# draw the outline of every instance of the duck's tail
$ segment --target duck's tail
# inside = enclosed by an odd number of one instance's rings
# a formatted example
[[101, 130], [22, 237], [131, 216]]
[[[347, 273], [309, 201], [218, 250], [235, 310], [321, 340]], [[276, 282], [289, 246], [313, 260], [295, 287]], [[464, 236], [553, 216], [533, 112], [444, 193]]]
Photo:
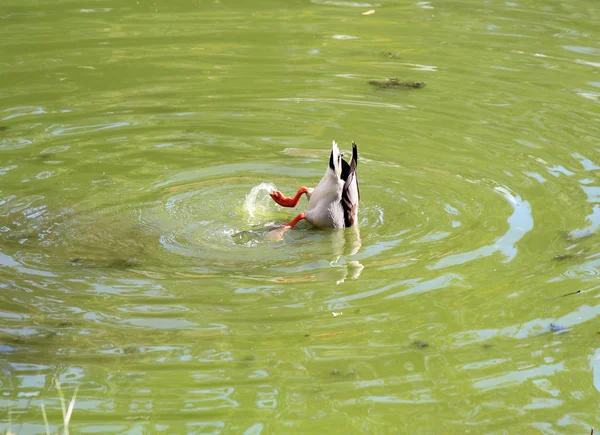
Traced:
[[356, 224], [358, 220], [358, 212], [360, 197], [359, 186], [357, 174], [357, 163], [358, 157], [357, 146], [355, 142], [352, 142], [352, 158], [349, 166], [346, 162], [347, 172], [347, 176], [346, 176], [342, 194], [342, 205], [344, 212], [344, 221], [346, 227], [350, 227]]
[[357, 167], [358, 153], [357, 149], [357, 145], [353, 140], [352, 145], [352, 159], [350, 163], [350, 167], [355, 171]]
[[329, 168], [335, 173], [338, 178], [340, 178], [342, 174], [342, 160], [338, 145], [335, 141], [332, 141], [332, 151], [330, 157], [329, 164]]

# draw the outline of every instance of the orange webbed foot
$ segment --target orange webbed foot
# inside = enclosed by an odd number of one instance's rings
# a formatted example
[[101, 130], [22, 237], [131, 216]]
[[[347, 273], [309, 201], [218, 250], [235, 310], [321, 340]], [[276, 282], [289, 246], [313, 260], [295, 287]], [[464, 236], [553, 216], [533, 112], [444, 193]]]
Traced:
[[279, 191], [274, 191], [270, 193], [271, 198], [279, 205], [285, 207], [295, 207], [299, 201], [302, 195], [308, 192], [308, 189], [305, 187], [301, 187], [298, 191], [294, 197], [290, 198], [291, 197], [286, 197]]
[[279, 190], [270, 193], [271, 198], [279, 205], [285, 207], [290, 207], [293, 205], [289, 205], [291, 201], [294, 198], [289, 198], [284, 196]]

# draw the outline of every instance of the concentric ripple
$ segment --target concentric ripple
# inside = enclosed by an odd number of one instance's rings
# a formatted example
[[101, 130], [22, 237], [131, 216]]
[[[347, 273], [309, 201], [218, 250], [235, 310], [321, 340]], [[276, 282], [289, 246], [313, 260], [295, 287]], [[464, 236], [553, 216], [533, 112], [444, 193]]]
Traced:
[[[227, 168], [227, 178], [215, 178], [211, 171], [201, 170], [196, 173], [171, 174], [170, 181], [157, 183], [156, 188], [164, 199], [140, 207], [139, 218], [141, 226], [154, 229], [160, 248], [178, 257], [177, 263], [197, 272], [216, 273], [223, 271], [258, 274], [268, 270], [286, 274], [288, 278], [296, 274], [316, 273], [355, 261], [360, 262], [360, 270], [371, 267], [389, 269], [419, 263], [433, 270], [472, 261], [499, 252], [507, 262], [517, 254], [519, 240], [533, 228], [531, 205], [508, 187], [489, 179], [470, 179], [459, 174], [422, 167], [409, 169], [371, 159], [367, 154], [361, 161], [365, 171], [383, 173], [390, 179], [371, 180], [360, 177], [362, 192], [358, 227], [351, 232], [321, 231], [304, 222], [282, 235], [276, 231], [279, 225], [304, 210], [307, 201], [303, 198], [295, 209], [281, 208], [272, 201], [267, 193], [278, 188], [290, 196], [301, 185], [314, 186], [320, 177], [291, 178], [268, 174], [277, 170], [275, 166], [257, 165], [265, 175], [249, 174], [247, 169], [252, 164], [245, 164], [237, 171], [234, 164]], [[286, 159], [301, 159], [308, 174], [318, 174], [323, 165], [321, 155], [299, 153], [287, 155]]]

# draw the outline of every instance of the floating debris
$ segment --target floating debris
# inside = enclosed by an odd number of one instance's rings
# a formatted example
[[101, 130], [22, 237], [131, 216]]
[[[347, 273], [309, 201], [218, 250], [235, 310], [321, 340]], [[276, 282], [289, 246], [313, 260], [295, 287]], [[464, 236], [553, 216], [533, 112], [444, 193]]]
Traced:
[[551, 323], [549, 327], [550, 331], [552, 332], [559, 333], [563, 333], [569, 331], [569, 329], [568, 328], [556, 323]]
[[574, 253], [568, 253], [558, 254], [553, 257], [554, 260], [560, 261], [572, 259], [580, 257], [584, 255], [585, 253], [585, 249], [584, 251], [583, 249], [579, 251]]
[[563, 295], [560, 297], [570, 296], [568, 295], [573, 295], [581, 293], [581, 290], [577, 290], [578, 291], [571, 292]]
[[555, 260], [561, 261], [574, 258], [575, 256], [572, 254], [558, 254], [553, 257], [554, 261]]
[[108, 265], [108, 267], [116, 268], [119, 269], [123, 269], [135, 267], [139, 266], [141, 264], [139, 260], [135, 258], [131, 257], [127, 258], [118, 258], [111, 261]]
[[395, 78], [389, 78], [386, 80], [369, 80], [368, 83], [381, 89], [390, 88], [406, 88], [410, 89], [414, 88], [417, 89], [425, 87], [427, 85], [423, 82], [407, 81], [402, 81]]
[[380, 54], [382, 55], [389, 58], [397, 59], [401, 58], [401, 57], [398, 52], [385, 51]]
[[412, 344], [419, 348], [424, 348], [429, 346], [429, 343], [424, 341], [419, 340], [415, 340]]
[[362, 15], [371, 15], [375, 13], [377, 11], [373, 10], [368, 10], [370, 11], [363, 12]]
[[71, 257], [66, 264], [73, 266], [105, 267], [120, 269], [124, 269], [136, 267], [140, 266], [141, 262], [137, 259], [133, 257], [125, 258], [116, 258], [111, 260], [103, 258], [95, 258]]

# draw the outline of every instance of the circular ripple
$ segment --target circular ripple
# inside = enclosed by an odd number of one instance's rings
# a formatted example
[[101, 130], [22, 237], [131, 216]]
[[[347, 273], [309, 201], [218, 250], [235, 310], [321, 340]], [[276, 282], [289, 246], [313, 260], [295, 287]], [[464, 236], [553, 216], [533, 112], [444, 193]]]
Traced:
[[[200, 181], [186, 176], [185, 184], [161, 185], [166, 191], [161, 210], [147, 210], [142, 213], [144, 219], [161, 220], [159, 245], [169, 252], [193, 261], [195, 270], [215, 272], [222, 270], [279, 270], [287, 274], [304, 273], [353, 261], [371, 259], [383, 267], [393, 267], [424, 259], [428, 268], [442, 268], [501, 253], [506, 262], [515, 256], [517, 242], [534, 226], [529, 204], [508, 188], [489, 179], [471, 179], [449, 172], [422, 167], [406, 170], [395, 165], [363, 159], [364, 164], [371, 170], [387, 174], [388, 180], [380, 179], [378, 184], [361, 179], [362, 194], [358, 228], [341, 236], [335, 231], [318, 231], [305, 222], [282, 237], [272, 229], [278, 224], [287, 221], [305, 208], [304, 198], [296, 209], [280, 208], [267, 195], [276, 186], [265, 182], [269, 176], [255, 178], [237, 174], [231, 169], [226, 179], [215, 179], [199, 172]], [[279, 188], [290, 196], [302, 184], [275, 177]], [[263, 168], [264, 172], [275, 172], [277, 168]]]
[[280, 211], [268, 194], [275, 186], [261, 183], [257, 178], [255, 185], [246, 177], [231, 176], [224, 180], [213, 180], [197, 181], [168, 188], [170, 194], [164, 201], [164, 211], [168, 223], [160, 236], [160, 246], [172, 253], [188, 258], [196, 259], [197, 268], [211, 270], [247, 267], [249, 265], [262, 267], [278, 259], [281, 260], [288, 256], [284, 250], [272, 249], [275, 247], [292, 243], [304, 231], [287, 233], [284, 238], [279, 238], [274, 230], [278, 224], [288, 219], [290, 214]]

